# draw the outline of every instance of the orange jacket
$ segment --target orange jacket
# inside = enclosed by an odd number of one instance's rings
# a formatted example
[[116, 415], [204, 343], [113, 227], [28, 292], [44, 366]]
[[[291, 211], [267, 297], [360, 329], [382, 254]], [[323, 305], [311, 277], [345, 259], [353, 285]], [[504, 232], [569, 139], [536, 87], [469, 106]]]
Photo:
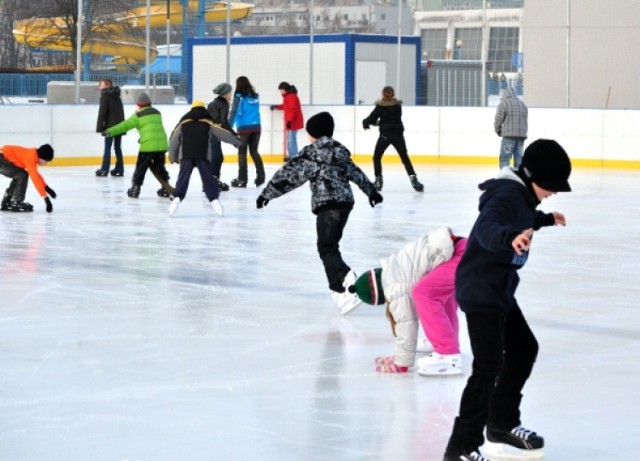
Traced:
[[20, 168], [26, 170], [34, 185], [41, 197], [47, 197], [47, 194], [45, 190], [46, 183], [38, 171], [38, 161], [37, 148], [29, 148], [12, 145], [5, 145], [0, 150], [7, 161]]

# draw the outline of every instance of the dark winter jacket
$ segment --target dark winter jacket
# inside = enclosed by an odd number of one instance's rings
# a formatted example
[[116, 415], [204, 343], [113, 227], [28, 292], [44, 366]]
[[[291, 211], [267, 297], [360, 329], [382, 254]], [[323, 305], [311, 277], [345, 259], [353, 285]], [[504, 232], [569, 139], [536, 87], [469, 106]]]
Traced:
[[229, 123], [229, 104], [227, 100], [224, 96], [217, 96], [213, 101], [208, 104], [207, 110], [212, 120], [216, 123], [220, 125], [227, 130], [231, 130], [231, 127]]
[[122, 101], [120, 96], [121, 92], [119, 86], [115, 86], [110, 88], [105, 88], [101, 90], [101, 94], [97, 122], [96, 132], [101, 132], [123, 121], [124, 119], [124, 110]]
[[[206, 160], [211, 158], [210, 143], [210, 138], [217, 138], [215, 131], [218, 125], [214, 123], [205, 107], [195, 107], [188, 112], [181, 118], [179, 123], [173, 131], [170, 138], [169, 157], [171, 163], [178, 162], [184, 159], [201, 159]], [[240, 145], [241, 141], [237, 138], [235, 148]]]
[[368, 117], [363, 120], [363, 128], [367, 129], [372, 125], [379, 125], [380, 134], [396, 134], [404, 132], [404, 127], [402, 121], [402, 101], [392, 97], [392, 99], [388, 101], [380, 99], [375, 103], [375, 107]]
[[518, 255], [511, 246], [514, 238], [528, 228], [537, 230], [543, 226], [555, 225], [554, 215], [535, 210], [539, 203], [528, 180], [510, 169], [504, 168], [497, 177], [484, 182], [478, 186], [483, 192], [479, 201], [479, 215], [469, 236], [466, 251], [457, 270], [455, 279], [456, 297], [461, 309], [466, 313], [493, 311], [507, 314], [515, 302], [514, 295], [519, 282], [518, 270], [527, 262], [528, 252]]
[[275, 173], [261, 194], [266, 200], [271, 200], [291, 191], [309, 181], [311, 192], [311, 207], [314, 214], [329, 209], [351, 209], [354, 204], [354, 197], [350, 184], [352, 180], [368, 197], [376, 191], [374, 184], [370, 181], [362, 170], [353, 163], [350, 153], [346, 147], [329, 137], [322, 137], [312, 144], [304, 147], [296, 158], [291, 159]]

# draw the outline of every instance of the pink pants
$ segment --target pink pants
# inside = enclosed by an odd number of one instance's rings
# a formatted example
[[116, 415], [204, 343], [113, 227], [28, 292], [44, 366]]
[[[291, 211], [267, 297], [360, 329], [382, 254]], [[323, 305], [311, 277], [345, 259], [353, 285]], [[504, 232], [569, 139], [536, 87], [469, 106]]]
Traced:
[[459, 337], [459, 325], [457, 313], [458, 304], [455, 298], [455, 273], [466, 246], [467, 239], [461, 239], [455, 244], [452, 258], [425, 275], [413, 288], [412, 295], [417, 315], [427, 338], [434, 347], [434, 351], [440, 354], [460, 354]]

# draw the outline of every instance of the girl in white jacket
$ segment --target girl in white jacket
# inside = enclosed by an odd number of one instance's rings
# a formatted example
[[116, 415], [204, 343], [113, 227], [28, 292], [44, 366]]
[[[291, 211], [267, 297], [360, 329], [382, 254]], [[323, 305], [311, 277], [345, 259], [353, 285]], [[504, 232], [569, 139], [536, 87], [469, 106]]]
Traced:
[[[420, 299], [422, 306], [415, 306], [414, 289], [423, 278], [437, 267], [447, 263], [447, 273], [454, 274], [466, 240], [453, 235], [449, 228], [439, 228], [429, 232], [424, 236], [408, 244], [398, 252], [380, 260], [381, 268], [371, 270], [362, 274], [349, 290], [358, 294], [363, 302], [371, 304], [388, 304], [386, 313], [391, 323], [396, 342], [394, 356], [376, 358], [377, 372], [405, 372], [415, 364], [416, 346], [420, 321], [425, 325], [423, 317], [431, 322], [439, 318], [443, 324], [441, 328], [453, 330], [457, 343], [457, 318], [452, 320], [450, 316], [458, 314], [447, 305], [455, 302], [453, 283], [445, 283], [445, 278], [437, 278], [442, 285], [440, 295], [447, 290], [446, 296], [438, 296], [438, 302], [426, 303], [424, 298]], [[438, 353], [438, 343], [430, 338], [429, 332], [433, 330], [427, 327], [424, 332]], [[428, 306], [431, 315], [426, 315], [422, 305]], [[449, 264], [454, 254], [454, 243], [458, 257]], [[434, 315], [434, 311], [441, 311]]]

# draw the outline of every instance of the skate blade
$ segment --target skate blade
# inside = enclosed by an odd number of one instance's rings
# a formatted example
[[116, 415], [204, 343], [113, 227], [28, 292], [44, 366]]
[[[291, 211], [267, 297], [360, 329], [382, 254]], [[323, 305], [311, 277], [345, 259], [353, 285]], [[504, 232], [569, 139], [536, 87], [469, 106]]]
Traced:
[[462, 374], [462, 369], [459, 367], [455, 367], [453, 368], [445, 365], [439, 366], [436, 365], [432, 366], [427, 366], [418, 368], [417, 373], [422, 376], [442, 376], [457, 375]]
[[507, 444], [498, 443], [494, 443], [487, 440], [484, 445], [483, 449], [485, 456], [494, 461], [540, 461], [544, 459], [544, 453], [543, 449], [525, 450], [514, 447]]
[[343, 315], [345, 315], [349, 313], [359, 306], [363, 302], [358, 298], [352, 298], [340, 306], [342, 316]]

